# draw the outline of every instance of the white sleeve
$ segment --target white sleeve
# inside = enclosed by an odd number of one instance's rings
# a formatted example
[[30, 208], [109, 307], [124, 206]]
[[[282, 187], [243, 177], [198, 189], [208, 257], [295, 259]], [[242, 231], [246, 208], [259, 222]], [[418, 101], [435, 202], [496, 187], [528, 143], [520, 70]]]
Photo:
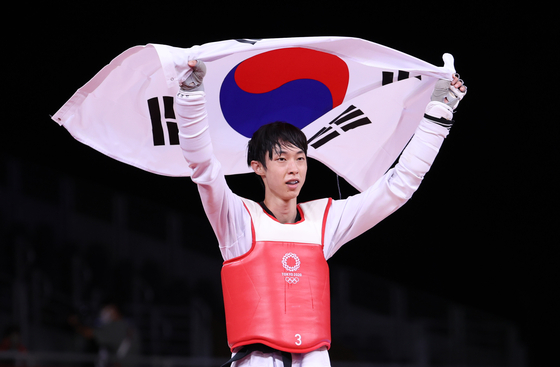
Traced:
[[327, 259], [331, 257], [341, 246], [374, 226], [406, 203], [418, 188], [424, 176], [430, 168], [445, 138], [449, 133], [448, 129], [423, 118], [413, 137], [403, 152], [398, 163], [373, 185], [363, 192], [343, 200], [334, 200], [328, 214], [325, 231], [324, 252]]
[[193, 172], [191, 178], [197, 185], [205, 212], [217, 237], [222, 257], [226, 260], [242, 255], [250, 249], [252, 242], [252, 236], [250, 215], [245, 208], [241, 198], [233, 193], [227, 185], [220, 162], [216, 158], [213, 153], [211, 138], [208, 128], [208, 120], [205, 105], [205, 92], [186, 92], [180, 91], [177, 95], [175, 106], [176, 113], [179, 123], [179, 137], [184, 156]]

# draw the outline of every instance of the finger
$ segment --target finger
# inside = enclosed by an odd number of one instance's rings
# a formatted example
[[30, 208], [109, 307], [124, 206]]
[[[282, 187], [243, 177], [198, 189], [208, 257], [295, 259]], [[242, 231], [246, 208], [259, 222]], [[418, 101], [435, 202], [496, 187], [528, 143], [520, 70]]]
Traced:
[[458, 83], [454, 86], [462, 92], [466, 91], [467, 88], [462, 79], [459, 79]]
[[188, 64], [191, 68], [195, 68], [197, 63], [197, 60], [190, 60], [188, 63]]
[[464, 85], [464, 82], [460, 79], [450, 85], [450, 90], [453, 92], [458, 92], [465, 93], [467, 89], [466, 85]]
[[461, 79], [454, 79], [451, 84], [454, 87], [458, 89], [463, 86], [464, 86], [464, 81]]

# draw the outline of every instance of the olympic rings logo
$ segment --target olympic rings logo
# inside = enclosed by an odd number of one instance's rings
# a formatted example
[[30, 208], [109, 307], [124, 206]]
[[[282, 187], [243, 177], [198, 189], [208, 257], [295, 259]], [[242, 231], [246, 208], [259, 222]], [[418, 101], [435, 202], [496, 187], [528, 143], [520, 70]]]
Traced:
[[285, 281], [289, 284], [295, 284], [299, 282], [299, 278], [295, 277], [285, 277]]

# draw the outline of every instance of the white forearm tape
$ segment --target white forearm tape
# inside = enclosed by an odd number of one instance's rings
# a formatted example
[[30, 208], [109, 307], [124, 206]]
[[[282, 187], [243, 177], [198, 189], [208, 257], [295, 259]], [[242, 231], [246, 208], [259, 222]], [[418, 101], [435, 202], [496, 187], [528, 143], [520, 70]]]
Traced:
[[212, 143], [208, 127], [207, 112], [205, 106], [205, 93], [200, 91], [194, 92], [189, 92], [179, 91], [175, 100], [175, 111], [178, 119], [179, 131], [179, 140], [185, 159], [191, 164], [198, 164], [210, 160], [213, 152]]

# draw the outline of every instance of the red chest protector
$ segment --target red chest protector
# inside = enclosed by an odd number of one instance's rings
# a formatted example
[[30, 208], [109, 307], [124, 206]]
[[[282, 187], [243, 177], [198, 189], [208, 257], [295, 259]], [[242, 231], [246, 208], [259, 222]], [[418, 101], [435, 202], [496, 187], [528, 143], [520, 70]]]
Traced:
[[252, 218], [253, 242], [251, 250], [242, 256], [224, 262], [222, 270], [222, 281], [226, 318], [228, 342], [231, 349], [244, 345], [260, 343], [282, 351], [297, 353], [305, 353], [324, 346], [330, 347], [331, 340], [330, 327], [330, 304], [329, 271], [323, 252], [323, 238], [326, 216], [332, 199], [324, 199], [298, 205], [303, 220], [293, 224], [281, 224], [263, 211], [259, 204], [248, 200], [243, 200]]

